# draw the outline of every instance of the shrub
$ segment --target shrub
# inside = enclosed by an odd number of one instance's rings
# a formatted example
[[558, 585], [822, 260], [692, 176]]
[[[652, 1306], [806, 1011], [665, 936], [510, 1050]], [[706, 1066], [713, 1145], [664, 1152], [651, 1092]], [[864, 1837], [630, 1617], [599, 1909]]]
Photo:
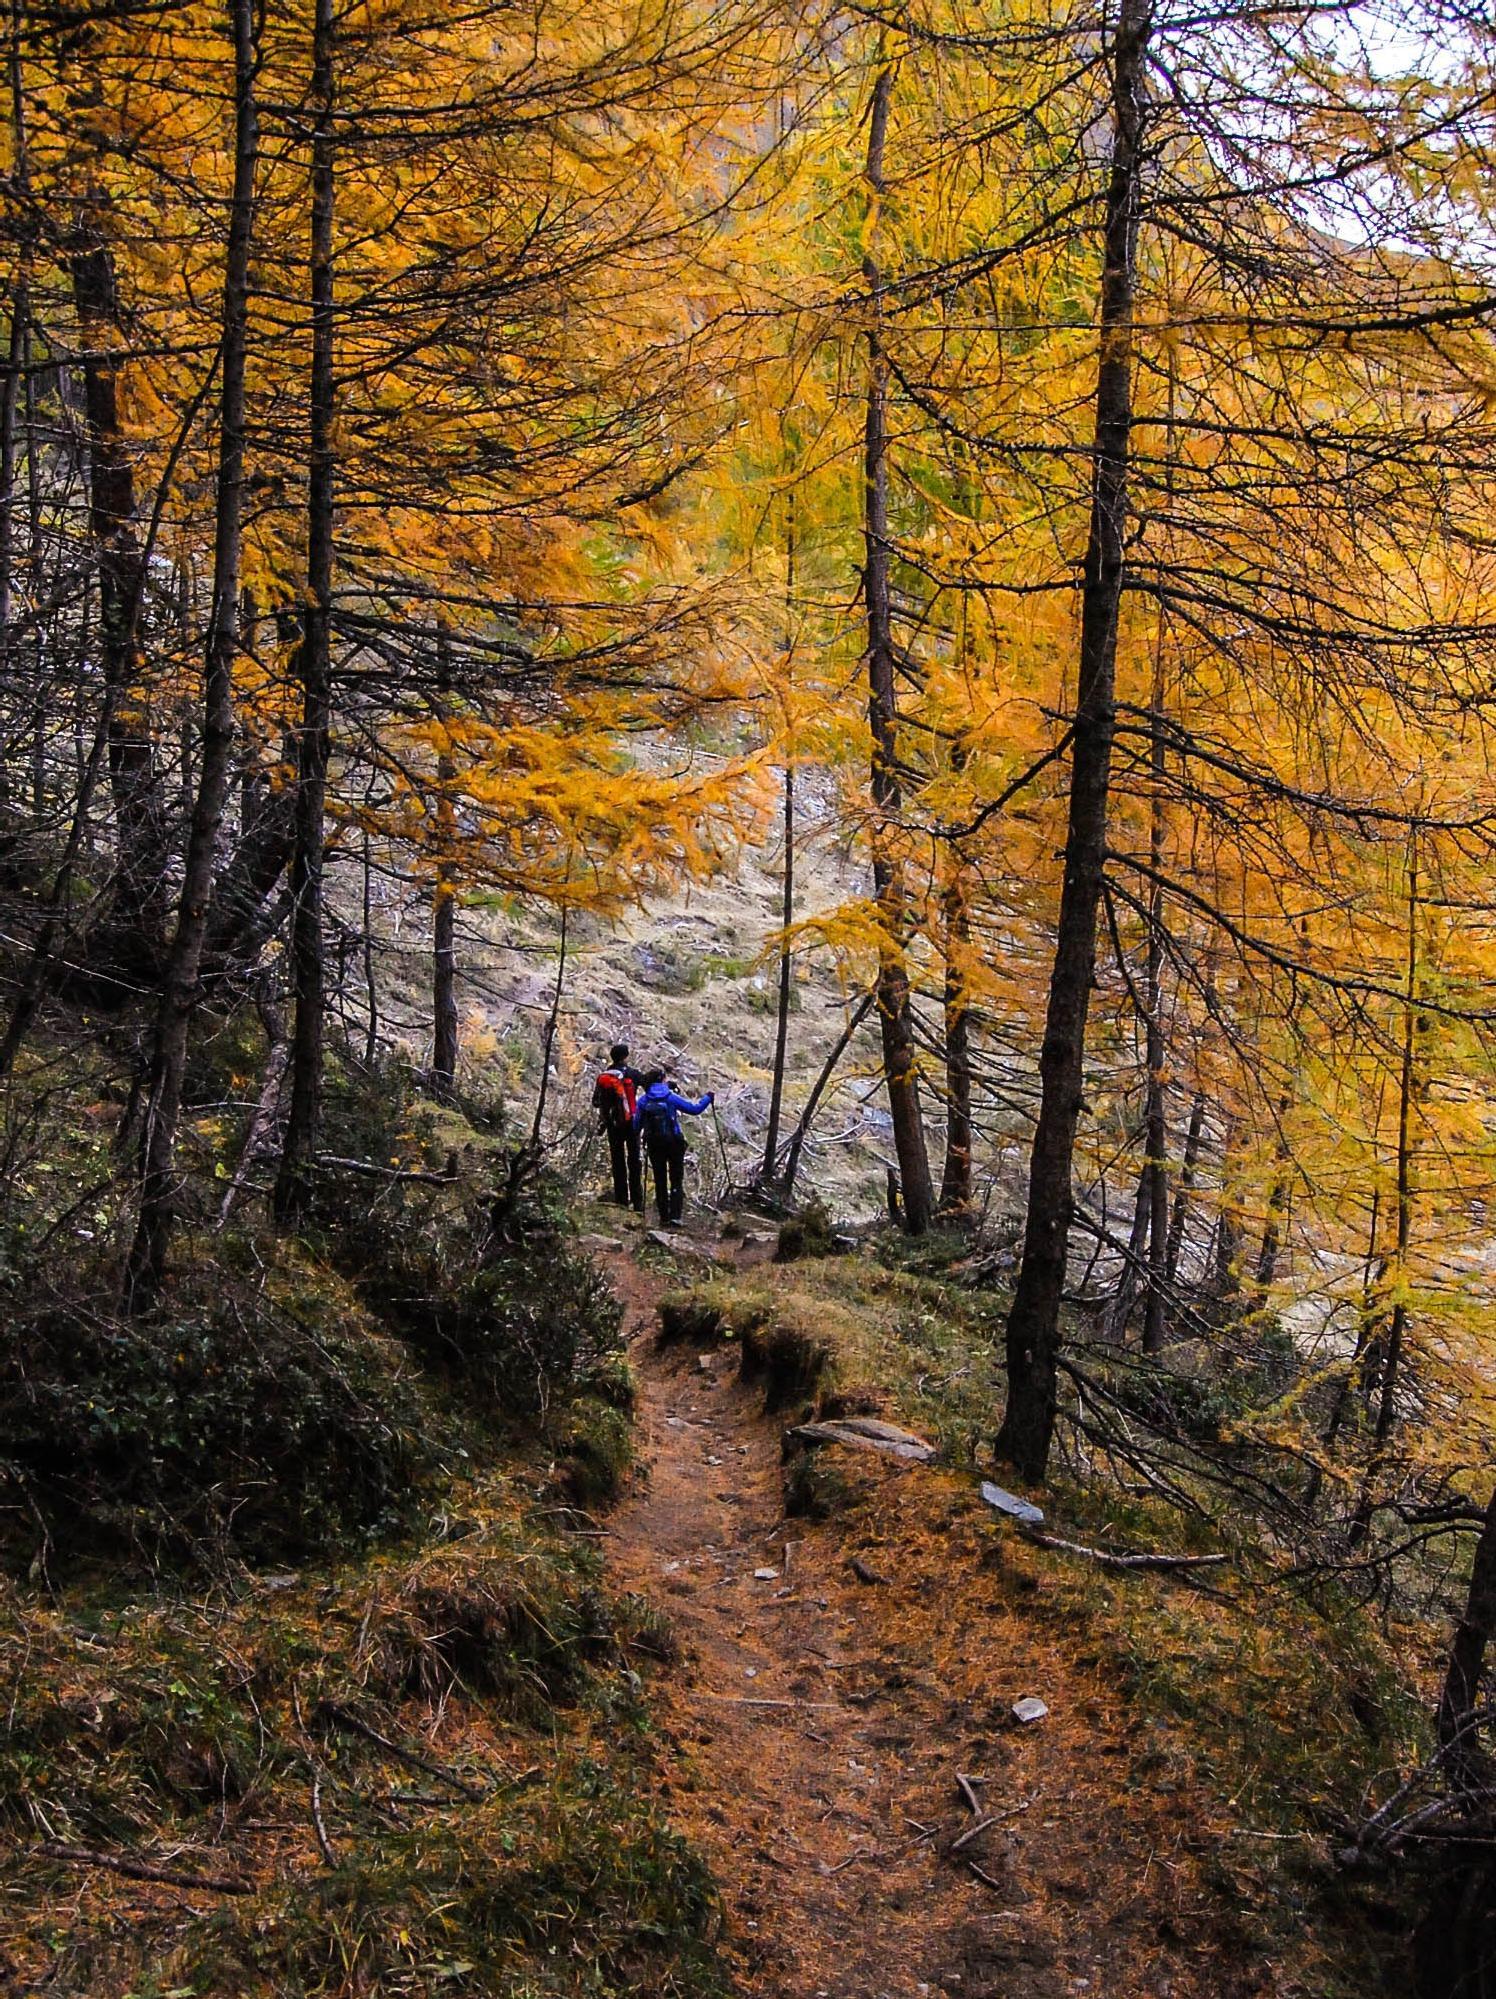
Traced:
[[394, 1523], [432, 1459], [421, 1441], [420, 1409], [391, 1351], [323, 1288], [288, 1286], [280, 1297], [219, 1275], [212, 1294], [179, 1299], [171, 1314], [146, 1322], [123, 1321], [69, 1300], [14, 1312], [0, 1372], [0, 1478], [11, 1495], [6, 1537], [14, 1554], [41, 1529], [62, 1553], [133, 1550], [151, 1559], [288, 1560], [326, 1549], [348, 1535]]

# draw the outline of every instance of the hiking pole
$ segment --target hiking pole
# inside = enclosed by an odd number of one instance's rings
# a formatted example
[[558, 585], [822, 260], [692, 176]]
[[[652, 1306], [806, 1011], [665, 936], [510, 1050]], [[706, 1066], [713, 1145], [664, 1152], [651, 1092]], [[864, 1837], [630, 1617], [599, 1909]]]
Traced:
[[713, 1096], [711, 1108], [714, 1125], [722, 1158], [724, 1173], [724, 1199], [730, 1195], [732, 1188], [732, 1175], [722, 1126]]

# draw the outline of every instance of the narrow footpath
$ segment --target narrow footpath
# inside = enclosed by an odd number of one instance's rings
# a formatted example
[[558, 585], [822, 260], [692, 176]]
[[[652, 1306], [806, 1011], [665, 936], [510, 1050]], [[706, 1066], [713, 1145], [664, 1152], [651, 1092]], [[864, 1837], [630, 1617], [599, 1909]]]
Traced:
[[[605, 1539], [613, 1585], [642, 1593], [668, 1613], [682, 1657], [653, 1681], [650, 1698], [667, 1752], [664, 1785], [671, 1816], [705, 1851], [722, 1890], [739, 1991], [756, 1999], [1066, 1999], [1070, 1998], [1229, 1999], [1304, 1989], [1276, 1983], [1216, 1895], [1201, 1892], [1199, 1859], [1222, 1839], [1187, 1775], [1139, 1784], [1127, 1708], [1094, 1659], [1077, 1658], [1034, 1613], [1035, 1578], [1007, 1567], [961, 1485], [944, 1473], [844, 1451], [857, 1496], [847, 1518], [815, 1526], [783, 1517], [780, 1421], [763, 1416], [760, 1395], [738, 1383], [735, 1352], [657, 1348], [658, 1280], [620, 1246], [606, 1258], [623, 1301], [640, 1390], [640, 1470]], [[1034, 1727], [1013, 1724], [1012, 1703], [1038, 1694], [1051, 1712]]]

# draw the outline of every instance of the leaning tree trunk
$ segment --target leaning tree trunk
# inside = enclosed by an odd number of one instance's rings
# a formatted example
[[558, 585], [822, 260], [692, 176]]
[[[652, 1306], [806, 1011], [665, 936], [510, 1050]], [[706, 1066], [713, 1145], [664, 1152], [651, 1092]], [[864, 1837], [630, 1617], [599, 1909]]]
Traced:
[[136, 1231], [126, 1269], [124, 1300], [127, 1311], [147, 1311], [160, 1296], [177, 1196], [175, 1153], [190, 1033], [207, 925], [217, 845], [228, 795], [235, 727], [232, 671], [238, 647], [245, 450], [245, 394], [250, 260], [259, 133], [254, 88], [256, 60], [252, 0], [228, 0], [235, 69], [235, 153], [223, 303], [221, 407], [212, 600], [206, 654], [200, 772], [190, 822], [175, 931], [166, 965], [153, 1043], [141, 1168], [141, 1190]]
[[[887, 409], [890, 373], [881, 331], [880, 270], [871, 248], [863, 261], [873, 314], [868, 336], [868, 378], [864, 448], [864, 571], [873, 813], [873, 880], [880, 925], [877, 1001], [886, 1080], [901, 1187], [903, 1224], [911, 1235], [927, 1231], [934, 1209], [934, 1194], [918, 1091], [910, 984], [906, 957], [908, 925], [903, 865], [894, 834], [902, 803], [897, 734], [896, 662], [890, 581], [889, 484]], [[876, 79], [871, 108], [866, 176], [875, 211], [885, 192], [884, 157], [892, 87], [892, 70], [883, 68]]]
[[1046, 1470], [1056, 1415], [1059, 1318], [1073, 1208], [1073, 1154], [1082, 1101], [1086, 1022], [1095, 968], [1097, 917], [1103, 881], [1115, 715], [1115, 667], [1120, 606], [1125, 578], [1125, 533], [1131, 444], [1133, 305], [1143, 160], [1145, 68], [1151, 0], [1123, 0], [1113, 47], [1112, 101], [1113, 149], [1106, 201], [1091, 511], [1082, 584], [1080, 651], [1063, 883], [1040, 1069], [1042, 1102], [1032, 1150], [1023, 1259], [1006, 1333], [1008, 1400], [996, 1447], [1024, 1476], [1037, 1481]]
[[295, 847], [292, 863], [292, 977], [295, 1008], [291, 1058], [291, 1104], [273, 1201], [281, 1225], [293, 1225], [306, 1210], [320, 1124], [323, 1087], [326, 971], [324, 925], [325, 806], [332, 719], [331, 624], [335, 479], [334, 287], [333, 234], [335, 187], [335, 0], [315, 0], [312, 86], [313, 126], [311, 189], [311, 358], [307, 601], [297, 662], [302, 699], [296, 763]]

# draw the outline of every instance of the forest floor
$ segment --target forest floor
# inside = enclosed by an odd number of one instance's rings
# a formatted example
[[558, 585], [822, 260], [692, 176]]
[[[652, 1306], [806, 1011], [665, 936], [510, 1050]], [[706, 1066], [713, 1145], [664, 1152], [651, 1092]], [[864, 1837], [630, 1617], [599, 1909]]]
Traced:
[[[707, 1859], [724, 1897], [728, 1954], [739, 1991], [756, 1999], [1062, 1999], [1086, 1993], [1097, 1999], [1308, 1999], [1347, 1990], [1343, 1938], [1322, 1950], [1281, 1867], [1283, 1833], [1255, 1832], [1198, 1777], [1186, 1744], [1140, 1707], [1070, 1601], [977, 1502], [971, 1478], [853, 1450], [834, 1450], [844, 1502], [823, 1524], [785, 1517], [781, 1448], [784, 1420], [765, 1415], [762, 1391], [741, 1383], [730, 1347], [660, 1346], [657, 1308], [667, 1280], [631, 1225], [592, 1237], [624, 1301], [639, 1387], [639, 1471], [605, 1538], [610, 1579], [666, 1609], [682, 1650], [678, 1666], [654, 1679], [649, 1696], [661, 1739], [661, 1803]], [[769, 1249], [725, 1245], [681, 1239], [676, 1267], [763, 1262]], [[1038, 1724], [1015, 1724], [1012, 1703], [1036, 1694], [1050, 1710]], [[1122, 1587], [1194, 1593], [1155, 1578]]]

